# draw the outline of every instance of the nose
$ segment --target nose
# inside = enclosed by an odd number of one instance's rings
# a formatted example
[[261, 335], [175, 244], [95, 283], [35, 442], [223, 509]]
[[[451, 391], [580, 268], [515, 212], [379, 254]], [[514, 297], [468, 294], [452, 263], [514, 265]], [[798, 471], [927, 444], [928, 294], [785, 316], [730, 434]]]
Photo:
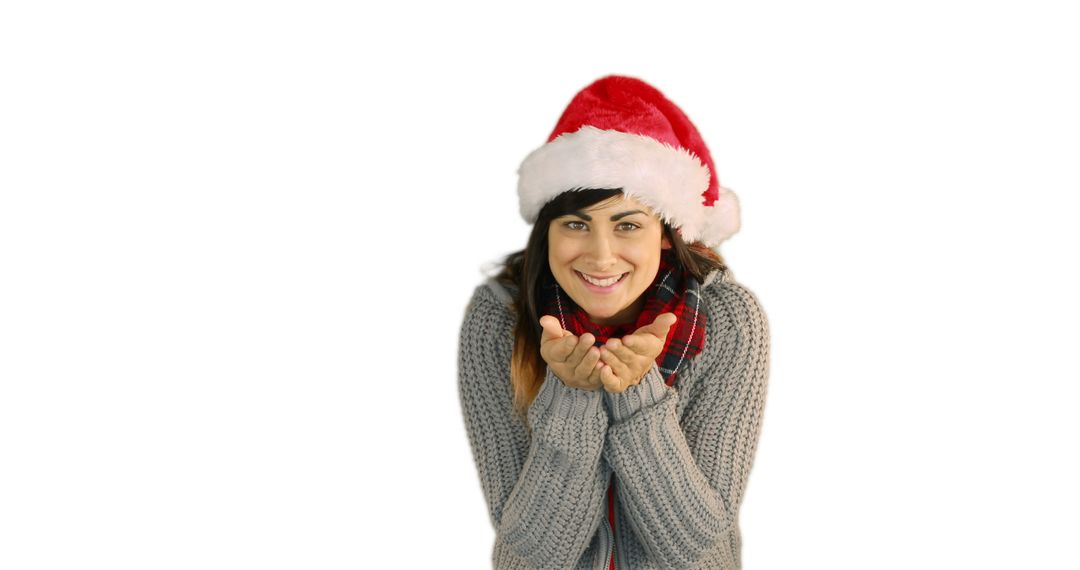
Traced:
[[614, 249], [609, 237], [600, 232], [596, 232], [589, 241], [587, 260], [592, 272], [603, 273], [616, 265], [617, 260]]

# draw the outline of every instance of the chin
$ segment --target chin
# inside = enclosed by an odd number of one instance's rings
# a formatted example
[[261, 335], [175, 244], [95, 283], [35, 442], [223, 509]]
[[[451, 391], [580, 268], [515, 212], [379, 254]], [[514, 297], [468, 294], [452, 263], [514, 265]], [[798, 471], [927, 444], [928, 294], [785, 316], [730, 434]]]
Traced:
[[607, 307], [603, 308], [591, 308], [593, 309], [585, 308], [586, 312], [594, 319], [611, 319], [617, 316], [626, 307], [614, 308]]

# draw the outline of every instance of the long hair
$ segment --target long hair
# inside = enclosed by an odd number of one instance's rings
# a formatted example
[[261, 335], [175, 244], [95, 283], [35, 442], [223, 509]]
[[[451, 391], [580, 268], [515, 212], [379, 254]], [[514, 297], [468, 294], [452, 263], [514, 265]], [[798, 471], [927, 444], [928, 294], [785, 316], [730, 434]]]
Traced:
[[[518, 292], [514, 304], [517, 319], [514, 331], [514, 339], [510, 370], [515, 411], [524, 419], [531, 403], [539, 391], [545, 375], [547, 365], [540, 353], [540, 340], [543, 328], [539, 325], [538, 294], [542, 287], [554, 282], [548, 259], [548, 237], [550, 222], [556, 218], [594, 205], [622, 194], [622, 189], [581, 189], [561, 193], [542, 208], [529, 236], [525, 249], [507, 255], [502, 262], [500, 272], [494, 276], [497, 281], [516, 287]], [[721, 256], [714, 250], [698, 242], [686, 243], [667, 223], [663, 223], [663, 232], [671, 243], [677, 264], [701, 282], [711, 271], [718, 270], [723, 274], [729, 272]]]

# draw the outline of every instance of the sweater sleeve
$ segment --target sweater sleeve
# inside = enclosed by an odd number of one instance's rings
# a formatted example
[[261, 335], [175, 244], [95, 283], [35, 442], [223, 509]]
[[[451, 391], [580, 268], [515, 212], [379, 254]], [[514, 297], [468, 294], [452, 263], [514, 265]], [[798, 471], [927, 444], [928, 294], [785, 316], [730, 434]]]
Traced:
[[625, 507], [632, 528], [650, 556], [660, 568], [690, 568], [729, 531], [736, 518], [756, 449], [764, 407], [769, 361], [769, 335], [766, 317], [754, 295], [737, 283], [729, 282], [716, 286], [706, 343], [717, 343], [703, 351], [688, 369], [696, 378], [680, 424], [677, 409], [680, 392], [667, 386], [655, 362], [641, 382], [619, 394], [605, 393], [604, 399], [612, 421], [603, 455], [616, 472], [618, 496]]
[[496, 536], [495, 561], [502, 568], [501, 552], [508, 552], [535, 568], [573, 568], [588, 546], [603, 516], [604, 497], [611, 470], [602, 460], [603, 444], [609, 420], [600, 391], [590, 392], [565, 386], [550, 370], [546, 370], [545, 379], [526, 415], [529, 429], [513, 409], [509, 370], [512, 341], [512, 320], [506, 307], [486, 287], [479, 287], [472, 298], [459, 335], [459, 392], [466, 430]]

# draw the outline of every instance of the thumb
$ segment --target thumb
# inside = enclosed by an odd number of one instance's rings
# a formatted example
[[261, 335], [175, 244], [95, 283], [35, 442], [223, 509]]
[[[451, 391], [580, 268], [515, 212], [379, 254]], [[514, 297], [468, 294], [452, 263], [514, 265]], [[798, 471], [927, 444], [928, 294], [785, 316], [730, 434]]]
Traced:
[[665, 339], [672, 325], [678, 320], [674, 313], [668, 312], [657, 316], [655, 320], [650, 324], [639, 330], [649, 333], [661, 339]]
[[564, 337], [563, 331], [564, 332], [559, 322], [555, 317], [548, 315], [544, 315], [538, 320], [542, 328], [543, 328], [542, 341], [557, 339]]

